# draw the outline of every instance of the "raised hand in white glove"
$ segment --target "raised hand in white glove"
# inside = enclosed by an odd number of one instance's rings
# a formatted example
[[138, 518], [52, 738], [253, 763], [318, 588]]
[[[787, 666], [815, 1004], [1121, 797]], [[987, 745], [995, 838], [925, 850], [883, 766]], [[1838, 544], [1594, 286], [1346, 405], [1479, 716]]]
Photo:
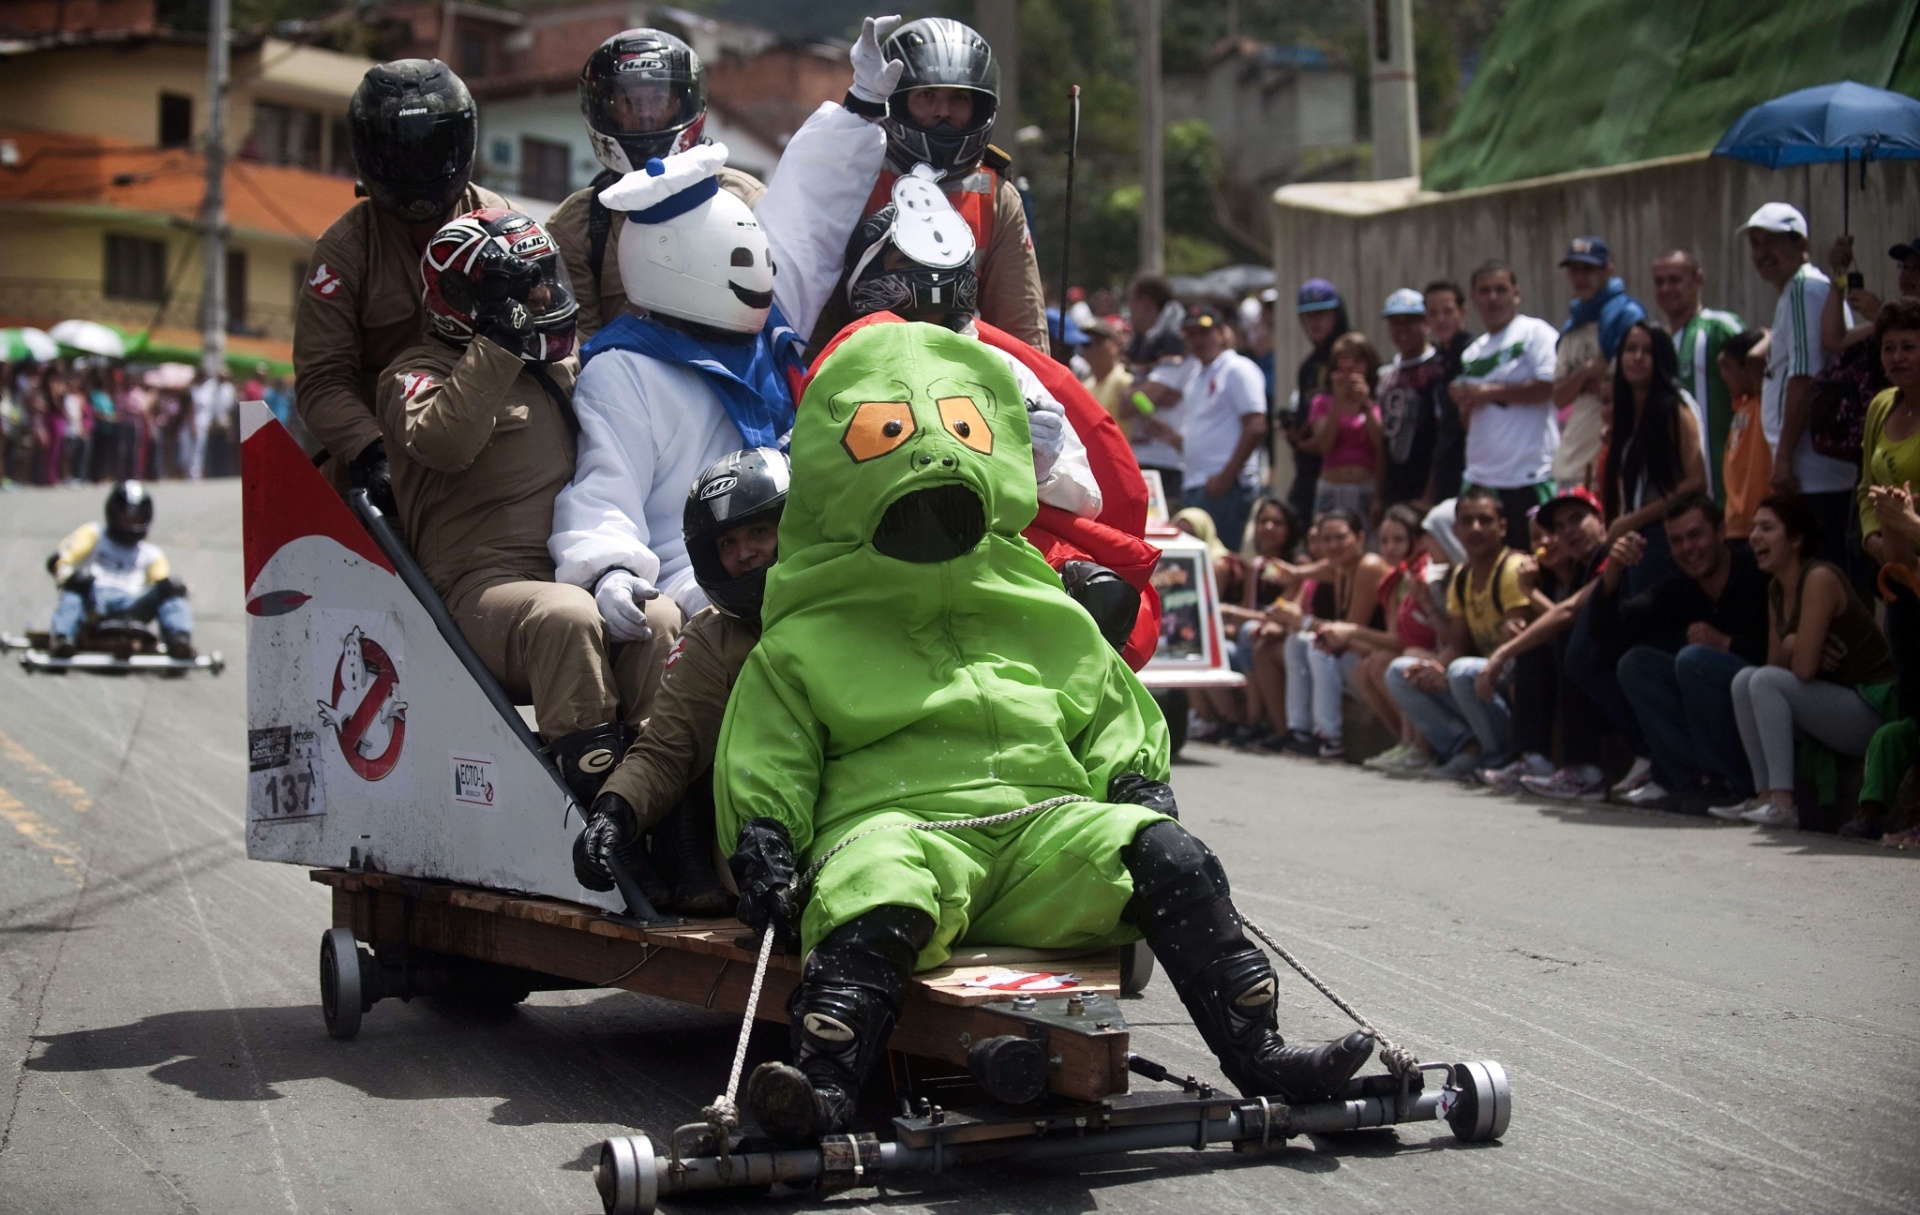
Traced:
[[904, 69], [903, 60], [883, 58], [881, 45], [901, 23], [901, 16], [865, 17], [860, 37], [850, 52], [850, 61], [854, 71], [854, 81], [850, 90], [857, 99], [875, 104], [884, 104], [892, 93]]
[[1036, 482], [1044, 482], [1051, 473], [1065, 446], [1068, 422], [1062, 404], [1049, 397], [1029, 399], [1027, 406], [1034, 460]]
[[606, 623], [609, 637], [615, 642], [639, 642], [651, 638], [651, 629], [646, 618], [643, 603], [658, 596], [660, 591], [646, 580], [626, 569], [616, 568], [602, 575], [594, 590], [595, 601]]

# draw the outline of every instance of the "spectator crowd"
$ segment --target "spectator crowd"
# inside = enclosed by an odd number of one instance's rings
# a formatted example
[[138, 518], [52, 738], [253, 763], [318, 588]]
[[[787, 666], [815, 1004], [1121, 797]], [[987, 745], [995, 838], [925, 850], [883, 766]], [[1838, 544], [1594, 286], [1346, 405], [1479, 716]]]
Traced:
[[1708, 278], [1695, 252], [1673, 248], [1647, 266], [1652, 308], [1633, 297], [1602, 236], [1571, 239], [1561, 262], [1573, 303], [1558, 323], [1528, 314], [1520, 276], [1500, 260], [1375, 301], [1392, 349], [1380, 350], [1352, 319], [1359, 304], [1317, 277], [1299, 286], [1293, 312], [1311, 350], [1291, 376], [1273, 365], [1276, 289], [1245, 300], [1177, 299], [1167, 279], [1143, 274], [1130, 284], [1123, 309], [1108, 293], [1070, 299], [1064, 331], [1083, 381], [1129, 435], [1142, 468], [1159, 475], [1174, 523], [1209, 546], [1239, 690], [1193, 693], [1189, 738], [1321, 761], [1354, 758], [1390, 777], [1460, 781], [1566, 801], [1596, 801], [1914, 845], [1920, 762], [1920, 511], [1920, 239], [1890, 249], [1895, 290], [1872, 293], [1849, 236], [1831, 242], [1823, 272], [1798, 209], [1769, 202], [1741, 228], [1752, 268], [1779, 298], [1765, 326], [1707, 306]]
[[180, 363], [143, 366], [94, 354], [43, 361], [0, 362], [0, 487], [145, 479], [237, 476], [239, 469], [238, 400], [265, 400], [283, 420], [295, 419], [291, 379], [272, 376], [264, 363], [238, 385], [224, 371], [211, 377]]

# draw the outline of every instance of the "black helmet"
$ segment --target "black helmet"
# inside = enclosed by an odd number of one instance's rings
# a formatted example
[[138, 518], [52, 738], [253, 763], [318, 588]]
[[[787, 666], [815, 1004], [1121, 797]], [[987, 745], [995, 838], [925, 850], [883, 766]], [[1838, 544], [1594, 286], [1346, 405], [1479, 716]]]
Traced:
[[476, 105], [465, 84], [440, 60], [402, 59], [369, 68], [350, 101], [348, 115], [352, 149], [364, 187], [375, 204], [409, 224], [436, 223], [445, 219], [469, 184], [477, 136]]
[[[918, 163], [927, 163], [951, 179], [972, 171], [981, 157], [996, 114], [1000, 67], [984, 37], [968, 26], [949, 18], [923, 18], [900, 26], [882, 47], [883, 58], [900, 60], [905, 67], [887, 103], [887, 113], [881, 123], [887, 136], [888, 160], [897, 171], [905, 172]], [[920, 88], [960, 88], [974, 93], [972, 121], [965, 127], [920, 127], [911, 121], [906, 94]]]
[[139, 480], [124, 480], [115, 484], [106, 501], [105, 512], [108, 538], [123, 545], [135, 545], [147, 536], [154, 514], [153, 500]]
[[786, 455], [774, 448], [754, 448], [733, 453], [707, 466], [692, 486], [683, 513], [683, 534], [696, 580], [714, 606], [727, 615], [757, 623], [760, 614], [767, 568], [763, 567], [734, 578], [728, 575], [719, 557], [718, 541], [721, 534], [749, 523], [778, 520], [786, 503], [791, 469]]
[[580, 106], [596, 157], [608, 170], [622, 174], [642, 168], [650, 158], [662, 158], [700, 143], [707, 109], [706, 71], [698, 56], [684, 40], [658, 29], [628, 29], [605, 40], [590, 55], [580, 74], [578, 85]]
[[858, 224], [846, 250], [845, 275], [848, 302], [856, 318], [888, 310], [906, 319], [939, 324], [961, 331], [977, 314], [978, 281], [970, 260], [954, 268], [936, 268], [916, 263], [893, 269], [886, 268], [886, 253], [896, 248], [892, 238], [897, 208], [890, 201]]

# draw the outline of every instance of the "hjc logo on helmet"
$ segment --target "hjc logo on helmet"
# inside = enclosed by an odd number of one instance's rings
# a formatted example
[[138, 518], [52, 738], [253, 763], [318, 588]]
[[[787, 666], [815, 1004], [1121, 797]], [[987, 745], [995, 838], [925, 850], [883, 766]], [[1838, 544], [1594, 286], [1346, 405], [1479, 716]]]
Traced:
[[649, 53], [620, 56], [616, 63], [616, 72], [624, 73], [653, 70], [666, 70], [667, 64], [658, 55]]
[[528, 256], [547, 252], [551, 244], [544, 233], [537, 231], [512, 242], [509, 251], [516, 256]]

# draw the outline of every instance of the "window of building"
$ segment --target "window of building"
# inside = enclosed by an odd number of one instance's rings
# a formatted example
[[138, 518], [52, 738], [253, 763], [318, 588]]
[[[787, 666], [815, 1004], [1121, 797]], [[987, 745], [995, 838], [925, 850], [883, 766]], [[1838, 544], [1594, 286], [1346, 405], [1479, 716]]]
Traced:
[[109, 234], [105, 238], [104, 294], [111, 298], [156, 301], [164, 299], [166, 286], [166, 246], [163, 241], [137, 237]]
[[226, 255], [225, 286], [227, 313], [227, 328], [229, 332], [247, 333], [248, 300], [247, 289], [247, 257], [243, 251], [229, 250]]
[[192, 97], [164, 92], [159, 95], [159, 124], [158, 143], [161, 148], [188, 147], [192, 141]]
[[461, 75], [471, 79], [486, 75], [488, 70], [489, 50], [488, 40], [482, 31], [471, 29], [460, 29], [457, 36], [457, 52]]
[[271, 102], [255, 102], [253, 109], [253, 129], [244, 153], [250, 159], [269, 164], [300, 166], [311, 169], [319, 169], [319, 137], [321, 117], [317, 112]]
[[348, 123], [344, 116], [338, 116], [331, 119], [329, 159], [327, 170], [336, 176], [357, 177], [357, 167], [355, 163]]
[[520, 146], [520, 193], [536, 199], [562, 201], [571, 193], [570, 176], [570, 150], [566, 144], [523, 136]]

